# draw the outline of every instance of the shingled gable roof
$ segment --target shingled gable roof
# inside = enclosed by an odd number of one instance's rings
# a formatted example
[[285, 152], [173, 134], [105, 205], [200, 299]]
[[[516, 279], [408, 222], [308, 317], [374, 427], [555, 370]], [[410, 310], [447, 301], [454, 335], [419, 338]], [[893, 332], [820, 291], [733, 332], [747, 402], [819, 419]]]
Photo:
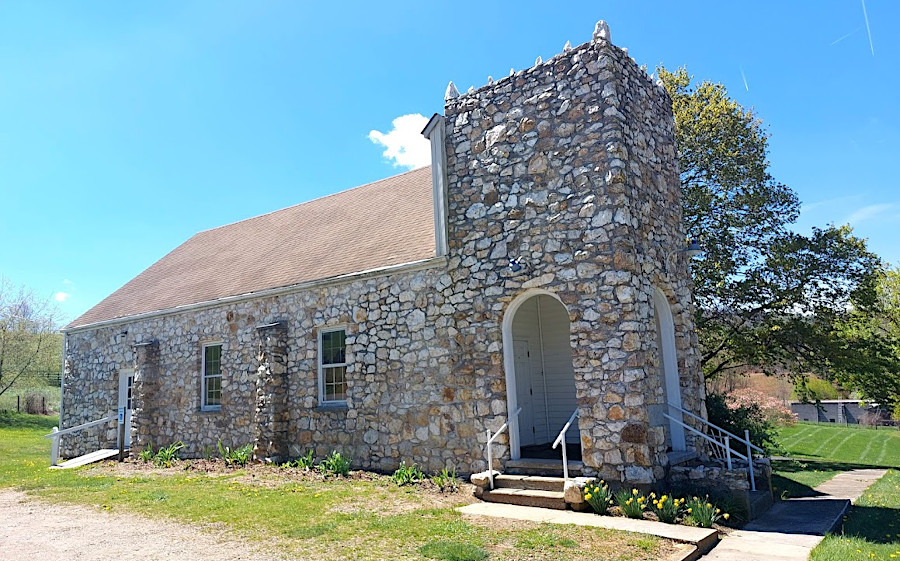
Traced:
[[68, 325], [66, 329], [157, 311], [329, 278], [427, 259], [435, 256], [432, 180], [431, 167], [425, 167], [274, 212], [198, 233]]

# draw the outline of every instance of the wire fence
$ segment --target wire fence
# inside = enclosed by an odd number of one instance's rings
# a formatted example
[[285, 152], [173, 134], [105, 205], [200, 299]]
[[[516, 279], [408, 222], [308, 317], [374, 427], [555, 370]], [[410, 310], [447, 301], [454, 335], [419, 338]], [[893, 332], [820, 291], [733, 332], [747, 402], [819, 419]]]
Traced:
[[60, 393], [60, 387], [45, 386], [41, 387], [20, 388], [12, 387], [0, 396], [0, 411], [12, 411], [25, 413], [49, 415], [58, 413], [59, 409]]

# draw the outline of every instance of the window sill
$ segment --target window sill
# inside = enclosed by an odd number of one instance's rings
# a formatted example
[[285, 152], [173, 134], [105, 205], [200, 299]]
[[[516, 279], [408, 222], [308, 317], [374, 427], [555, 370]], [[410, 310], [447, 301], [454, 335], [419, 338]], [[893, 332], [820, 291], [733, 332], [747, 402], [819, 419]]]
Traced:
[[200, 410], [201, 413], [217, 413], [221, 412], [221, 406], [207, 406], [205, 407], [201, 407]]
[[325, 412], [332, 411], [345, 411], [349, 409], [349, 408], [346, 402], [324, 402], [326, 403], [321, 403], [314, 409], [317, 411], [321, 411]]

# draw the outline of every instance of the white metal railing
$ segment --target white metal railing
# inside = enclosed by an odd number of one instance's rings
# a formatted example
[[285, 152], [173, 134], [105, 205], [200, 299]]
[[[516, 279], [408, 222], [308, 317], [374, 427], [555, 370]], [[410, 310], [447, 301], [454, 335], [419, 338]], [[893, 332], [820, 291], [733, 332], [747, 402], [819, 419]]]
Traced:
[[749, 450], [755, 450], [763, 455], [766, 452], [758, 446], [752, 444], [749, 439], [749, 431], [745, 431], [745, 436], [742, 438], [718, 426], [713, 424], [699, 416], [683, 409], [676, 405], [669, 403], [669, 407], [700, 422], [713, 432], [715, 437], [721, 439], [728, 437], [746, 445]]
[[62, 430], [59, 430], [58, 427], [53, 427], [52, 432], [44, 436], [47, 438], [52, 438], [51, 453], [51, 465], [56, 466], [58, 461], [59, 451], [59, 437], [66, 434], [70, 434], [81, 430], [87, 428], [112, 421], [117, 420], [117, 413], [112, 413], [106, 417]]
[[563, 427], [552, 446], [553, 450], [562, 442], [562, 457], [564, 481], [567, 482], [568, 478], [567, 446], [565, 440], [566, 433], [575, 419], [578, 415], [578, 409], [576, 408], [565, 425]]
[[[739, 438], [728, 431], [682, 409], [670, 404], [671, 407], [700, 421], [707, 427], [716, 431], [714, 435], [707, 434], [666, 413], [663, 416], [714, 445], [713, 452], [726, 461], [727, 469], [733, 468], [732, 458], [735, 457], [747, 461], [751, 491], [756, 491], [752, 452], [754, 449], [763, 452], [761, 448], [751, 443], [749, 437], [749, 430], [745, 430], [745, 438]], [[746, 456], [731, 447], [732, 439], [747, 445]]]
[[487, 469], [491, 490], [495, 489], [494, 488], [493, 465], [492, 450], [491, 446], [498, 436], [507, 430], [510, 420], [518, 415], [521, 410], [519, 406], [510, 417], [495, 433], [491, 433], [490, 429], [487, 429], [486, 457], [487, 461]]

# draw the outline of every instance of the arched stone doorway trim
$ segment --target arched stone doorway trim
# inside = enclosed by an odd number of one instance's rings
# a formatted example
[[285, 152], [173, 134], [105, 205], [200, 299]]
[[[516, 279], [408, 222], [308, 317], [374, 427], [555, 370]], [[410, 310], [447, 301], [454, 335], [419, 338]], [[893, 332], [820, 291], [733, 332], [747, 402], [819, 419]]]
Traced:
[[[658, 287], [653, 286], [653, 302], [659, 331], [661, 370], [663, 375], [668, 405], [668, 414], [677, 419], [682, 419], [682, 412], [672, 407], [683, 408], [681, 395], [676, 346], [674, 323], [670, 305], [665, 295]], [[686, 447], [684, 428], [670, 419], [669, 424], [672, 451], [684, 451]]]
[[556, 293], [541, 288], [531, 288], [520, 294], [507, 306], [502, 323], [502, 338], [507, 399], [507, 412], [509, 416], [509, 436], [511, 459], [516, 460], [521, 458], [521, 452], [518, 417], [512, 414], [518, 409], [517, 382], [515, 366], [513, 326], [516, 312], [524, 303], [537, 296], [548, 296], [556, 299], [568, 315], [568, 309]]

